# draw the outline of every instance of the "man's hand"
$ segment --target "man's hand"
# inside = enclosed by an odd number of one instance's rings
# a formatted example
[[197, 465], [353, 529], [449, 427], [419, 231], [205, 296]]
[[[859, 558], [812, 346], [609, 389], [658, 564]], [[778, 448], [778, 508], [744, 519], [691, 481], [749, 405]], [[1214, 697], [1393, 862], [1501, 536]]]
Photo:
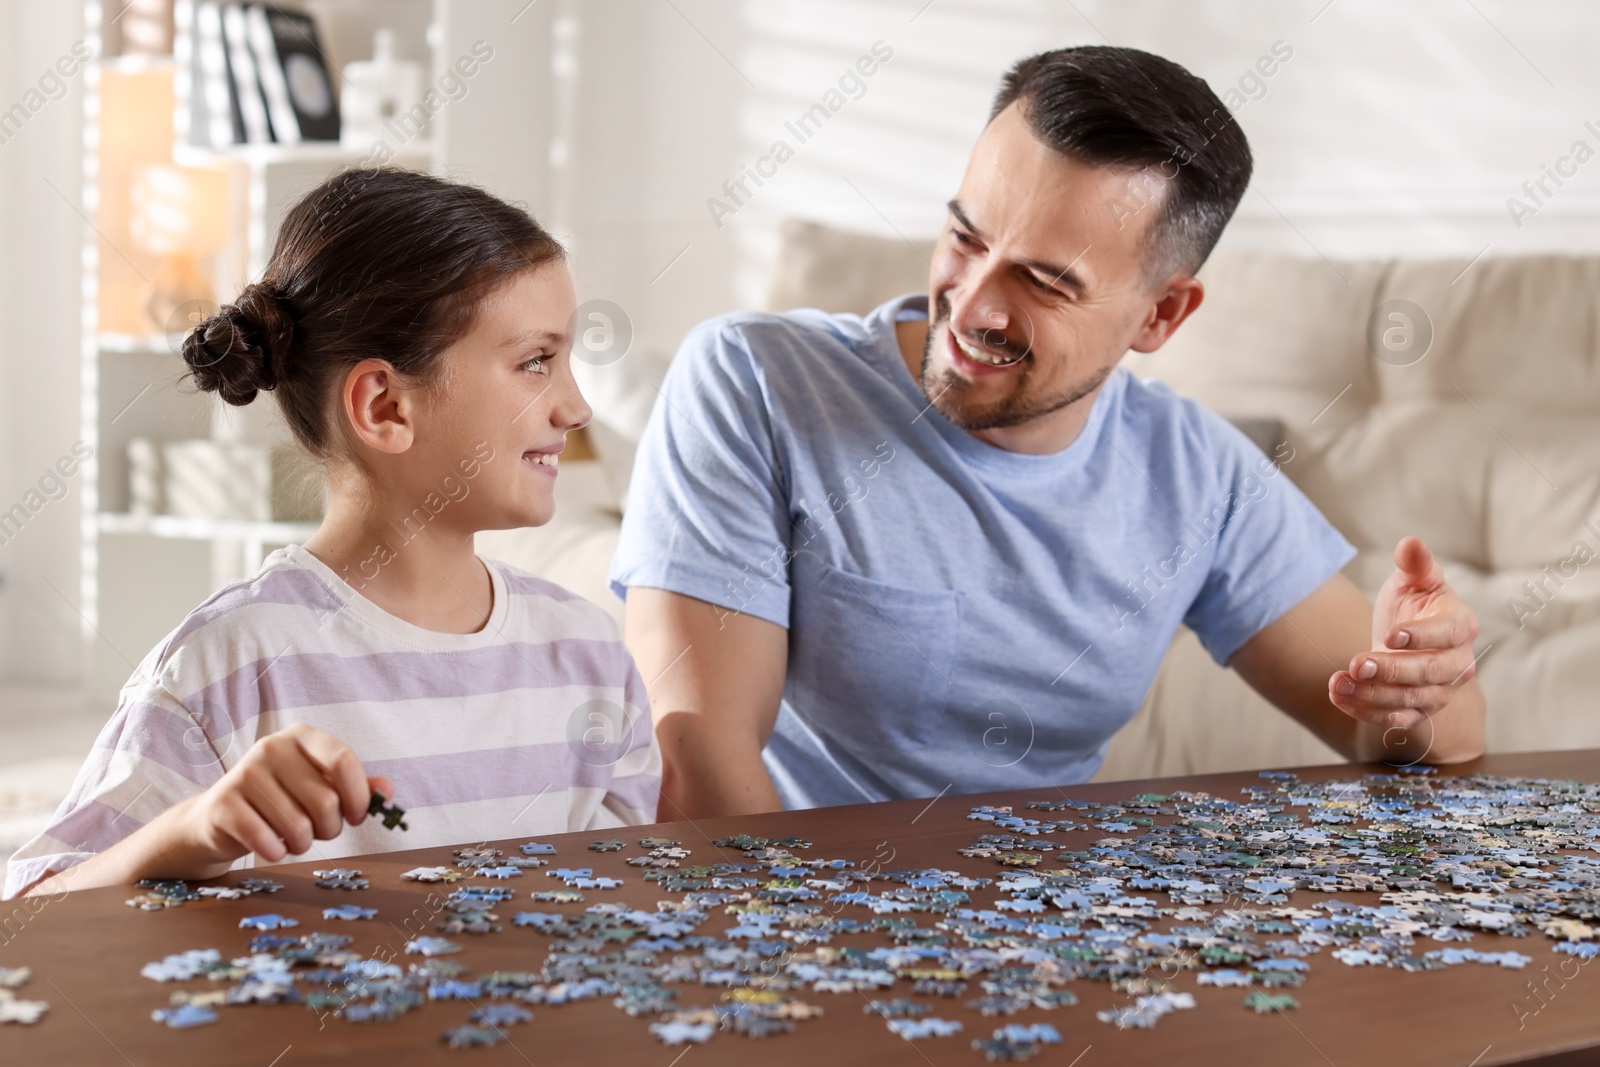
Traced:
[[1372, 649], [1352, 657], [1347, 669], [1334, 672], [1328, 682], [1329, 700], [1344, 713], [1363, 722], [1386, 729], [1409, 730], [1449, 706], [1463, 684], [1475, 677], [1475, 659], [1471, 646], [1478, 633], [1478, 618], [1445, 582], [1441, 568], [1421, 539], [1407, 536], [1398, 543], [1394, 555], [1396, 569], [1381, 589], [1372, 613]]
[[1454, 763], [1475, 758], [1484, 752], [1484, 700], [1476, 680], [1471, 644], [1477, 633], [1477, 618], [1450, 589], [1427, 547], [1416, 537], [1405, 537], [1394, 551], [1397, 569], [1381, 590], [1376, 607], [1349, 579], [1338, 573], [1247, 641], [1228, 662], [1254, 689], [1348, 759], [1362, 761]]

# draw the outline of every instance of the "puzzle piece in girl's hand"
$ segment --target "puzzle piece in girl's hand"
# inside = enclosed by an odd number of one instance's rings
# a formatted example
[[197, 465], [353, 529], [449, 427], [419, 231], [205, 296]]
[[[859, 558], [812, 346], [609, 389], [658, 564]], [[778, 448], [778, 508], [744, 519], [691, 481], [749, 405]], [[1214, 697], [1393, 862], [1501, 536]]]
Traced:
[[385, 828], [392, 829], [408, 830], [408, 826], [403, 820], [405, 811], [389, 802], [381, 793], [374, 791], [371, 796], [367, 811], [368, 815], [381, 815]]

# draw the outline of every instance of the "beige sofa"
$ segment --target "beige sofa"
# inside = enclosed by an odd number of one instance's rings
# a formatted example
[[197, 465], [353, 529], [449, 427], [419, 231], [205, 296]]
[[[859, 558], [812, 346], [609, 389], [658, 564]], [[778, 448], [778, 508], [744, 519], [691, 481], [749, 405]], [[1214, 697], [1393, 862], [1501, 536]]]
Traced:
[[[1442, 559], [1450, 580], [1480, 615], [1480, 677], [1490, 705], [1489, 744], [1493, 751], [1600, 746], [1600, 717], [1591, 710], [1600, 688], [1600, 295], [1600, 259], [1543, 258], [1341, 263], [1277, 256], [1218, 256], [1204, 268], [1206, 304], [1159, 353], [1129, 356], [1126, 364], [1231, 417], [1280, 419], [1294, 455], [1284, 469], [1361, 551], [1346, 572], [1371, 595], [1389, 573], [1394, 543], [1406, 533], [1422, 536]], [[1191, 633], [1180, 631], [1138, 716], [1116, 736], [1099, 778], [1107, 779], [1330, 761], [1338, 757], [1207, 657]], [[641, 358], [626, 381], [614, 377], [594, 391], [600, 461], [563, 466], [557, 520], [544, 529], [482, 535], [480, 549], [547, 575], [621, 613], [605, 584], [605, 569], [615, 543], [623, 480], [657, 369]], [[767, 306], [865, 311], [891, 295], [925, 288], [928, 246], [849, 234], [799, 222], [786, 225]]]

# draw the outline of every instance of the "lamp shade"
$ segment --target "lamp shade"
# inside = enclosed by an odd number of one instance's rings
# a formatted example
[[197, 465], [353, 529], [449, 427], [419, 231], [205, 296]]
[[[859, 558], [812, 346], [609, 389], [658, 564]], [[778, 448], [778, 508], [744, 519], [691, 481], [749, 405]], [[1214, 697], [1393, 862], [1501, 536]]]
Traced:
[[164, 164], [152, 164], [136, 168], [131, 185], [130, 236], [141, 250], [155, 254], [203, 256], [219, 250], [226, 244], [228, 187], [226, 174], [220, 170]]

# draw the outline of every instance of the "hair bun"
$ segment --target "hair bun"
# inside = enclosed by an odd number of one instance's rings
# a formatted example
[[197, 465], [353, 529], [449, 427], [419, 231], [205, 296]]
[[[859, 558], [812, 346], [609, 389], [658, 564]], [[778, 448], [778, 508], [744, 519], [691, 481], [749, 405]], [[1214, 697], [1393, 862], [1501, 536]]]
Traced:
[[239, 406], [250, 404], [259, 391], [271, 391], [281, 382], [294, 332], [294, 322], [278, 290], [265, 282], [248, 285], [233, 304], [223, 306], [216, 314], [199, 324], [184, 340], [182, 353], [198, 389], [217, 393], [229, 404]]

